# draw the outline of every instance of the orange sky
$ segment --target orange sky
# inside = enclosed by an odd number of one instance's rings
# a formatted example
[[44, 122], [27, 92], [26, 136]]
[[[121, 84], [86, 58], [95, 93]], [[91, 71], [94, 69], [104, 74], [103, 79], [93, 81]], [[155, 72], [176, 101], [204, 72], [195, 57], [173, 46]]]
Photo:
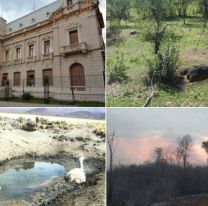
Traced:
[[[173, 154], [177, 145], [177, 140], [175, 140], [171, 141], [169, 138], [165, 138], [162, 134], [156, 133], [154, 133], [149, 134], [144, 134], [134, 138], [128, 138], [130, 139], [119, 137], [119, 141], [116, 154], [116, 161], [117, 163], [126, 164], [138, 164], [142, 163], [146, 161], [152, 161], [153, 159], [153, 155], [155, 148], [160, 147], [164, 149], [165, 153], [167, 152], [171, 154]], [[204, 140], [208, 140], [208, 137], [198, 137], [196, 138], [198, 139], [194, 138], [189, 159], [192, 164], [206, 164], [207, 155], [203, 149], [201, 147], [201, 142]]]

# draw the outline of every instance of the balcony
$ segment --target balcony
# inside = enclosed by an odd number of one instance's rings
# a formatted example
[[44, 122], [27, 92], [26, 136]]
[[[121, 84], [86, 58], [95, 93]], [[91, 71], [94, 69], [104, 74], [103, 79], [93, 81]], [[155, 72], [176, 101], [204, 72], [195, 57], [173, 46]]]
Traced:
[[87, 51], [87, 46], [86, 42], [81, 42], [83, 43], [73, 44], [75, 45], [64, 46], [60, 47], [62, 48], [62, 52], [61, 52], [63, 56], [66, 56], [72, 54], [78, 54], [83, 53], [81, 54], [86, 54], [88, 50]]
[[0, 65], [0, 66], [4, 67], [12, 65], [12, 62], [8, 61], [3, 61]]
[[42, 56], [42, 60], [53, 59], [53, 52], [49, 52], [51, 53], [43, 53]]
[[30, 56], [28, 57], [27, 58], [27, 63], [36, 61], [36, 56]]
[[14, 62], [14, 64], [21, 64], [23, 61], [23, 59], [21, 58], [17, 59], [15, 59]]

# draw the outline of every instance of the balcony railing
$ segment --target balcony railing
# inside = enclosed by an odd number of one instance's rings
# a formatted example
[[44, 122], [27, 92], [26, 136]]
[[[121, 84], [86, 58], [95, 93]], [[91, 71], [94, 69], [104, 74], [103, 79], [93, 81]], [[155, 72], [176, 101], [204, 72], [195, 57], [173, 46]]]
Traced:
[[0, 66], [8, 66], [12, 64], [12, 62], [8, 60], [9, 61], [3, 61], [1, 64], [0, 62]]
[[43, 53], [42, 56], [43, 61], [44, 60], [48, 59], [52, 59], [53, 57], [53, 52], [49, 52], [51, 53]]
[[21, 64], [23, 61], [23, 59], [21, 58], [17, 59], [15, 59], [14, 62], [14, 64]]
[[62, 54], [65, 56], [71, 54], [83, 53], [83, 54], [87, 53], [88, 49], [87, 51], [87, 46], [86, 42], [81, 42], [83, 43], [73, 44], [75, 45], [62, 46]]
[[27, 58], [27, 62], [32, 62], [36, 60], [36, 56], [28, 56]]

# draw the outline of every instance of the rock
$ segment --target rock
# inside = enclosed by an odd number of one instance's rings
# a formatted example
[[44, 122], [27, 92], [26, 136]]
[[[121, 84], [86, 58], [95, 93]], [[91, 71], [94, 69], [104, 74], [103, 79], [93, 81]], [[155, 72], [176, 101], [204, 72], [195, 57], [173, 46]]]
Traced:
[[40, 122], [40, 118], [38, 117], [36, 117], [36, 123], [39, 123]]
[[23, 130], [26, 131], [36, 131], [37, 130], [36, 123], [32, 122], [33, 121], [29, 121], [25, 123], [22, 127]]
[[130, 35], [137, 35], [139, 33], [137, 31], [134, 31], [130, 32]]
[[47, 119], [41, 118], [39, 120], [41, 124], [47, 124], [48, 126], [49, 122]]
[[83, 141], [86, 140], [82, 137], [76, 137], [74, 138], [78, 141]]
[[45, 129], [45, 126], [41, 124], [40, 124], [39, 128], [41, 129]]
[[55, 127], [52, 125], [47, 125], [46, 124], [45, 129], [51, 129]]
[[21, 123], [23, 123], [27, 120], [25, 118], [21, 117], [20, 116], [17, 120]]

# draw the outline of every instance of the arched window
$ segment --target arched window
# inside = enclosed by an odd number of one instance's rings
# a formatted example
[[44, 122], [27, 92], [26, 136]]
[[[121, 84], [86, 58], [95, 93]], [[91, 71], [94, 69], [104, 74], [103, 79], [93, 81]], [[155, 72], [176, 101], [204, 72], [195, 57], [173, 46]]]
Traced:
[[77, 64], [73, 64], [70, 68], [71, 85], [73, 89], [80, 91], [84, 91], [85, 89], [86, 84], [85, 83], [85, 79], [84, 68], [81, 64], [75, 63]]

